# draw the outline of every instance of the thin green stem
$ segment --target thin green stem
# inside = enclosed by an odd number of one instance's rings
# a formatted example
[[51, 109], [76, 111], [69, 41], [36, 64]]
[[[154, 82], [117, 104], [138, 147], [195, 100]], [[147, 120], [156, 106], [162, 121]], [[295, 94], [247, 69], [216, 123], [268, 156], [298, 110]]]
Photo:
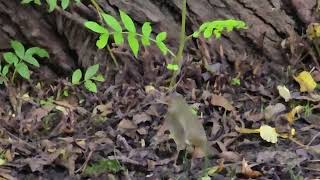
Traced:
[[[172, 52], [169, 48], [168, 50], [169, 54], [175, 58], [176, 56], [174, 52], [173, 54], [173, 50]], [[157, 41], [155, 39], [148, 37], [149, 40], [155, 43], [157, 43]], [[135, 33], [137, 36], [142, 37], [147, 37], [139, 33]], [[120, 33], [124, 34], [128, 34], [133, 32], [129, 32], [125, 31]], [[111, 35], [112, 35], [116, 32], [112, 32], [110, 33], [108, 34]]]
[[186, 22], [187, 4], [187, 0], [183, 0], [182, 4], [181, 25], [180, 38], [179, 43], [179, 47], [178, 52], [173, 61], [173, 64], [177, 64], [179, 65], [179, 69], [178, 71], [174, 71], [171, 80], [169, 88], [171, 89], [174, 86], [177, 75], [180, 73], [181, 65], [181, 63], [180, 62], [183, 57], [183, 51], [185, 46], [186, 40]]
[[[102, 21], [102, 17], [101, 13], [103, 13], [103, 11], [99, 5], [95, 0], [91, 0], [91, 2], [95, 8], [99, 16], [100, 20], [101, 21]], [[107, 49], [113, 61], [116, 66], [117, 69], [119, 69], [119, 66], [117, 62], [116, 58], [111, 50], [110, 46], [108, 45], [107, 44]]]
[[11, 83], [14, 84], [14, 81], [16, 76], [16, 72], [17, 72], [15, 67], [11, 80]]

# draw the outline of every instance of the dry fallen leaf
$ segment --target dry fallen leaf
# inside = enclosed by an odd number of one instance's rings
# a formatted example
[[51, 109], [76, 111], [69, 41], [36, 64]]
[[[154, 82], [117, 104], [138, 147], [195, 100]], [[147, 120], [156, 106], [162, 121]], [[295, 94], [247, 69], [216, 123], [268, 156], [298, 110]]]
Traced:
[[271, 105], [267, 106], [264, 112], [265, 119], [267, 120], [271, 120], [273, 118], [286, 110], [286, 106], [280, 103], [275, 104], [277, 105]]
[[263, 175], [262, 174], [262, 173], [258, 171], [252, 170], [250, 166], [249, 166], [247, 161], [244, 159], [243, 158], [242, 165], [242, 174], [250, 178], [256, 178]]
[[291, 98], [291, 94], [289, 90], [289, 88], [288, 90], [286, 86], [279, 86], [281, 85], [277, 86], [278, 91], [280, 96], [285, 99], [285, 102], [288, 102], [292, 97]]
[[171, 135], [176, 143], [178, 150], [184, 150], [189, 144], [196, 147], [198, 155], [201, 150], [203, 155], [207, 153], [207, 140], [205, 132], [203, 127], [201, 123], [195, 114], [193, 114], [192, 109], [186, 102], [182, 97], [173, 97], [169, 103], [168, 112], [166, 118], [166, 122], [170, 131]]
[[267, 125], [262, 125], [259, 130], [260, 132], [260, 134], [261, 138], [268, 142], [275, 143], [277, 142], [278, 133], [276, 132], [275, 128], [273, 128]]
[[294, 108], [288, 113], [287, 114], [287, 118], [288, 122], [292, 124], [295, 120], [296, 113], [297, 114], [298, 114], [302, 112], [304, 108], [302, 107], [304, 106], [299, 106], [301, 105], [297, 106]]
[[294, 75], [294, 79], [299, 83], [300, 87], [300, 92], [311, 92], [315, 90], [313, 89], [315, 89], [317, 85], [312, 76], [309, 72], [305, 71], [301, 72], [296, 78]]
[[214, 106], [219, 106], [224, 108], [228, 111], [234, 111], [235, 109], [234, 107], [225, 97], [217, 95], [212, 95], [211, 100], [211, 104]]
[[276, 129], [271, 127], [267, 125], [263, 125], [258, 129], [253, 129], [243, 128], [239, 128], [235, 129], [240, 133], [243, 134], [247, 134], [260, 133], [260, 137], [264, 140], [268, 142], [275, 143], [277, 143], [277, 138], [279, 135], [276, 131]]
[[98, 105], [93, 109], [92, 116], [93, 117], [99, 114], [100, 116], [105, 117], [109, 114], [112, 113], [112, 103], [106, 103], [108, 104], [104, 104]]
[[137, 125], [136, 125], [130, 120], [124, 119], [118, 124], [117, 128], [119, 129], [130, 130], [137, 129]]

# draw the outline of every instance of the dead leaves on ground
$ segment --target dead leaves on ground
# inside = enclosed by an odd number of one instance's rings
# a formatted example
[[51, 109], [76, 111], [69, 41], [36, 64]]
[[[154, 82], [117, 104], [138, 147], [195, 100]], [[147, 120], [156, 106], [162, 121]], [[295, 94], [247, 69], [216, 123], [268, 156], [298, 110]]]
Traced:
[[211, 104], [214, 106], [219, 106], [224, 108], [225, 110], [230, 111], [235, 111], [235, 108], [233, 106], [225, 97], [217, 95], [212, 95], [211, 100]]

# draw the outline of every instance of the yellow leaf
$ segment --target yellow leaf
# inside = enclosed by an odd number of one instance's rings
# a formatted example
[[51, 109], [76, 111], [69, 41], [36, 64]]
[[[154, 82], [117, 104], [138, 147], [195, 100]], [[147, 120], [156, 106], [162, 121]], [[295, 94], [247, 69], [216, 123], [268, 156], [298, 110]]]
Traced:
[[316, 39], [320, 37], [320, 24], [318, 23], [312, 23], [310, 24], [309, 24], [306, 33], [307, 31], [307, 35], [310, 40], [312, 40]]
[[275, 128], [273, 128], [267, 125], [262, 125], [259, 130], [260, 132], [260, 134], [261, 138], [268, 142], [275, 143], [277, 142], [278, 133], [276, 132]]
[[4, 165], [6, 162], [6, 160], [0, 158], [0, 166]]
[[297, 106], [294, 108], [288, 113], [287, 114], [287, 118], [288, 122], [292, 124], [294, 122], [296, 114], [300, 113], [301, 111], [302, 113], [303, 107], [304, 106], [299, 106], [301, 105]]
[[288, 90], [286, 86], [279, 86], [281, 85], [277, 86], [278, 91], [280, 96], [285, 99], [285, 102], [287, 102], [291, 99], [291, 95], [289, 89]]
[[296, 78], [294, 75], [294, 79], [299, 83], [300, 87], [300, 92], [311, 92], [315, 90], [313, 89], [315, 89], [317, 85], [316, 83], [309, 72], [305, 71], [301, 72]]

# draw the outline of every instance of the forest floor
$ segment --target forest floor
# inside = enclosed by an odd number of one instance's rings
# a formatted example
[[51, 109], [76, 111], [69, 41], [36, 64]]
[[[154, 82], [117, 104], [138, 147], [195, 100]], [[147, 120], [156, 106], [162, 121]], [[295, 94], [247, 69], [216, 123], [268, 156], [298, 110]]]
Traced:
[[[189, 179], [204, 178], [204, 174], [210, 175], [213, 179], [299, 179], [320, 177], [320, 144], [319, 97], [317, 88], [313, 93], [301, 93], [299, 84], [294, 79], [302, 70], [310, 71], [315, 81], [320, 81], [320, 72], [308, 57], [293, 65], [280, 66], [270, 63], [253, 63], [245, 61], [230, 62], [223, 58], [212, 59], [207, 68], [202, 66], [203, 56], [196, 51], [191, 53], [185, 58], [176, 88], [176, 93], [182, 95], [197, 115], [205, 130], [209, 146], [208, 162], [204, 158], [197, 158], [192, 154], [182, 150], [178, 155], [176, 143], [170, 138], [168, 129], [164, 124], [170, 97], [167, 92], [169, 73], [161, 56], [145, 51], [142, 57], [151, 61], [145, 64], [139, 59], [135, 61], [142, 69], [134, 70], [128, 68], [124, 71], [109, 68], [105, 73], [107, 80], [98, 85], [98, 94], [91, 93], [81, 86], [71, 86], [70, 77], [56, 77], [49, 69], [35, 70], [30, 81], [17, 81], [16, 86], [0, 87], [0, 179], [79, 179], [83, 178], [100, 179]], [[264, 124], [275, 127], [278, 133], [289, 134], [287, 138], [278, 137], [277, 143], [266, 142], [257, 134], [240, 134], [236, 128], [258, 128]], [[291, 92], [291, 99], [287, 102], [280, 96], [276, 86], [285, 85]], [[304, 108], [293, 117], [295, 121], [290, 124], [287, 120], [287, 113], [299, 105]], [[296, 129], [295, 134], [291, 134], [292, 128]]]

